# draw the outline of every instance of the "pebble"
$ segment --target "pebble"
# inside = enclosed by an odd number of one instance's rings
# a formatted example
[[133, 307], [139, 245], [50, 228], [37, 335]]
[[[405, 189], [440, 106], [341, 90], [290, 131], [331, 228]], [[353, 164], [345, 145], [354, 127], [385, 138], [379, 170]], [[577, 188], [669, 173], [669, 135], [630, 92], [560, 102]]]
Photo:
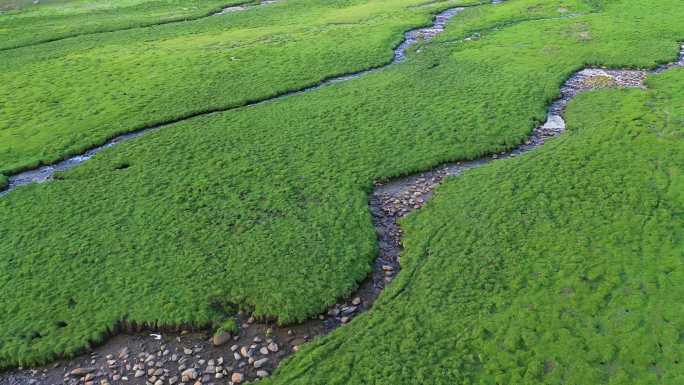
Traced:
[[243, 357], [247, 358], [251, 356], [249, 348], [245, 346], [244, 345], [241, 349], [240, 347], [240, 353]]
[[[181, 376], [188, 379], [193, 380], [197, 378], [198, 376], [197, 371], [193, 368], [189, 368], [191, 369], [187, 369], [181, 373]], [[182, 381], [185, 382], [187, 381]]]
[[222, 346], [226, 344], [232, 340], [232, 334], [228, 332], [223, 332], [216, 334], [213, 336], [212, 341], [213, 345], [217, 347]]
[[253, 366], [258, 369], [259, 368], [260, 368], [269, 362], [269, 359], [267, 358], [263, 358], [254, 362]]
[[92, 367], [80, 367], [71, 371], [70, 374], [73, 376], [84, 376], [90, 373], [96, 372], [96, 368]]
[[128, 347], [124, 347], [119, 351], [118, 356], [119, 359], [123, 359], [127, 357], [129, 354], [129, 349]]
[[242, 373], [236, 372], [232, 374], [231, 378], [231, 382], [235, 383], [233, 384], [238, 384], [242, 383], [244, 379], [244, 375]]
[[357, 307], [355, 306], [345, 306], [341, 311], [343, 315], [348, 316], [354, 313], [357, 309]]

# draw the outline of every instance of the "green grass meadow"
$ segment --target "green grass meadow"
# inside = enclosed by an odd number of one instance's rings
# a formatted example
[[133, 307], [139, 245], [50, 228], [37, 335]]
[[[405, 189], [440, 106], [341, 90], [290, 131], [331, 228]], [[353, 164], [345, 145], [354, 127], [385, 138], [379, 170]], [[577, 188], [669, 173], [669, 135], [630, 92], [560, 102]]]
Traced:
[[439, 6], [416, 8], [417, 0], [345, 1], [300, 0], [285, 2], [234, 13], [187, 22], [92, 35], [8, 51], [0, 52], [0, 152], [0, 174], [9, 174], [41, 164], [49, 164], [97, 145], [116, 135], [206, 112], [235, 107], [313, 85], [326, 78], [382, 65], [391, 60], [394, 46], [401, 42], [403, 30], [430, 23], [430, 15], [439, 10]]
[[[13, 293], [0, 298], [0, 367], [39, 364], [99, 342], [122, 320], [153, 326], [206, 325], [240, 308], [284, 324], [305, 320], [351, 292], [369, 273], [378, 249], [367, 202], [374, 181], [429, 169], [443, 162], [475, 158], [518, 146], [545, 117], [547, 108], [568, 76], [588, 65], [649, 68], [674, 60], [684, 37], [684, 9], [678, 0], [511, 0], [502, 4], [473, 6], [454, 18], [440, 37], [412, 49], [406, 62], [358, 78], [264, 104], [191, 118], [111, 148], [49, 183], [20, 187], [0, 199], [0, 291]], [[568, 108], [569, 131], [527, 155], [494, 163], [445, 182], [428, 205], [401, 222], [406, 234], [401, 272], [368, 313], [304, 348], [285, 362], [265, 384], [678, 384], [684, 379], [682, 342], [684, 162], [684, 69], [650, 77], [647, 90], [608, 90], [581, 95]], [[79, 37], [0, 52], [0, 136], [0, 176], [77, 153], [116, 134], [206, 111], [238, 106], [312, 84], [332, 76], [388, 63], [405, 30], [428, 23], [432, 13], [460, 3], [448, 1], [421, 7], [418, 0], [291, 0], [227, 16]]]
[[167, 0], [42, 0], [36, 4], [33, 0], [0, 0], [0, 25], [0, 51], [27, 46], [83, 35], [197, 19], [218, 11], [227, 6], [249, 2], [245, 0], [193, 0], [187, 1]]
[[569, 132], [530, 154], [494, 163], [446, 182], [426, 208], [402, 221], [406, 233], [402, 272], [371, 310], [343, 328], [307, 347], [282, 366], [270, 384], [680, 384], [684, 379], [684, 344], [681, 340], [684, 287], [684, 73], [681, 69], [649, 79], [649, 90], [603, 91], [581, 95], [568, 109]]

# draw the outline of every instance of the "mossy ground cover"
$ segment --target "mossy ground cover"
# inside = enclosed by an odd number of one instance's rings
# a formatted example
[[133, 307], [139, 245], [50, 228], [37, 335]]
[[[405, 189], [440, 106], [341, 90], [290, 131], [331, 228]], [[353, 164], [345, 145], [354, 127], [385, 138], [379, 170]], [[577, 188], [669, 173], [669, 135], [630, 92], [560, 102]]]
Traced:
[[[351, 1], [291, 0], [286, 2], [229, 14], [192, 21], [102, 34], [88, 35], [62, 41], [0, 52], [0, 156], [0, 174], [6, 175], [44, 163], [52, 163], [68, 155], [78, 154], [119, 134], [205, 112], [238, 106], [315, 84], [325, 78], [382, 65], [392, 60], [392, 48], [402, 40], [402, 31], [429, 23], [431, 14], [450, 3], [427, 7], [413, 7], [423, 2], [419, 0], [380, 1], [369, 3], [359, 0]], [[466, 0], [461, 3], [476, 3]]]
[[[683, 11], [674, 0], [650, 4], [636, 1], [521, 1], [472, 9], [450, 24], [444, 36], [417, 51], [403, 64], [355, 80], [254, 107], [189, 120], [108, 150], [49, 184], [23, 187], [0, 199], [0, 287], [14, 295], [0, 298], [0, 362], [4, 365], [40, 362], [62, 352], [70, 353], [101, 337], [121, 319], [158, 325], [205, 324], [232, 307], [246, 307], [261, 316], [274, 316], [284, 322], [302, 320], [350, 291], [368, 272], [377, 247], [366, 200], [374, 180], [425, 169], [444, 161], [475, 157], [517, 145], [545, 115], [545, 108], [567, 76], [590, 62], [617, 66], [650, 66], [673, 59], [684, 30], [680, 22]], [[462, 315], [446, 304], [469, 301], [450, 293], [441, 282], [425, 278], [415, 283], [425, 288], [403, 304], [411, 305], [380, 329], [382, 309], [412, 287], [416, 245], [460, 235], [445, 225], [429, 234], [408, 223], [408, 265], [374, 312], [345, 328], [328, 339], [302, 352], [282, 370], [280, 379], [316, 383], [340, 383], [378, 378], [395, 380], [477, 378], [477, 363], [458, 371], [452, 368], [470, 363], [454, 353], [456, 334], [442, 340], [439, 326], [452, 322], [458, 326]], [[405, 358], [419, 340], [434, 342], [418, 351], [426, 354], [414, 366]], [[470, 14], [492, 11], [490, 26]], [[376, 354], [376, 362], [366, 365], [367, 354], [356, 354], [361, 347]], [[496, 281], [483, 270], [483, 294]], [[459, 42], [477, 30], [483, 31], [479, 39]], [[494, 232], [480, 242], [495, 242], [501, 234]], [[399, 336], [408, 335], [380, 344], [383, 335]], [[434, 258], [447, 273], [447, 258]], [[369, 340], [378, 341], [378, 351], [367, 347]], [[481, 298], [476, 289], [463, 295]], [[462, 213], [481, 219], [475, 210]], [[414, 313], [410, 306], [431, 311]], [[473, 301], [472, 315], [481, 303]]]
[[0, 7], [0, 44], [0, 50], [8, 49], [57, 40], [79, 35], [111, 31], [199, 18], [217, 11], [228, 5], [248, 2], [248, 0], [192, 0], [188, 1], [168, 0], [127, 0], [107, 1], [85, 0], [44, 0], [36, 3], [32, 0], [0, 0]]
[[569, 132], [527, 155], [496, 162], [446, 182], [426, 208], [402, 221], [406, 234], [402, 273], [369, 312], [294, 356], [268, 384], [678, 384], [684, 382], [684, 344], [682, 340], [684, 301], [684, 70], [680, 69], [649, 79], [650, 90], [602, 91], [581, 95], [568, 108]]

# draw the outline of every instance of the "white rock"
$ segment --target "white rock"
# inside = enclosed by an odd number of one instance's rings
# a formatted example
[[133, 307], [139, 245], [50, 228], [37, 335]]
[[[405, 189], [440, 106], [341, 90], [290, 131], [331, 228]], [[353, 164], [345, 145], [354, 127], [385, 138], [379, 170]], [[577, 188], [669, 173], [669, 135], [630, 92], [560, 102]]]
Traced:
[[254, 362], [254, 367], [258, 369], [259, 368], [260, 368], [269, 362], [269, 359], [267, 358], [263, 358]]

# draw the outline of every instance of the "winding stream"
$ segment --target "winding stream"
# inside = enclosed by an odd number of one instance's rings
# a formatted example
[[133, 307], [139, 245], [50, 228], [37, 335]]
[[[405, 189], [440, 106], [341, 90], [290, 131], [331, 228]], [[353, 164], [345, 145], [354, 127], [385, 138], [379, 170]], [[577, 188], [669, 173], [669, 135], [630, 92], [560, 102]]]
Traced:
[[[5, 189], [0, 191], [0, 198], [4, 195], [18, 187], [34, 183], [41, 183], [51, 180], [55, 173], [65, 171], [79, 165], [105, 149], [171, 125], [200, 116], [242, 108], [255, 106], [271, 102], [295, 95], [312, 91], [323, 87], [357, 78], [367, 74], [379, 71], [405, 60], [407, 48], [421, 41], [428, 41], [444, 30], [446, 23], [452, 18], [464, 10], [465, 8], [458, 7], [448, 9], [436, 15], [433, 24], [429, 27], [411, 30], [405, 33], [403, 42], [394, 50], [394, 57], [391, 62], [382, 66], [327, 79], [317, 84], [298, 90], [284, 93], [274, 97], [239, 106], [199, 113], [151, 127], [117, 136], [104, 144], [93, 148], [81, 154], [67, 158], [57, 163], [40, 167], [15, 174], [9, 177], [9, 183]], [[272, 4], [274, 0], [262, 1], [259, 5]], [[221, 12], [233, 12], [224, 10]]]
[[[645, 88], [644, 82], [648, 75], [661, 73], [672, 68], [684, 67], [684, 45], [682, 43], [678, 60], [650, 71], [636, 70], [616, 70], [596, 68], [584, 68], [573, 75], [561, 86], [561, 96], [550, 105], [546, 121], [535, 128], [525, 142], [512, 150], [487, 156], [474, 160], [443, 164], [428, 171], [394, 179], [385, 183], [377, 183], [369, 202], [380, 244], [381, 255], [378, 260], [387, 261], [395, 260], [401, 252], [401, 230], [397, 223], [400, 218], [423, 206], [432, 195], [433, 190], [448, 176], [456, 176], [467, 170], [485, 165], [495, 160], [518, 156], [530, 151], [544, 144], [547, 139], [560, 135], [566, 128], [563, 113], [568, 103], [579, 93], [600, 88]], [[400, 265], [395, 261], [395, 270]]]
[[[124, 380], [129, 384], [157, 383], [161, 384], [176, 383], [191, 369], [203, 383], [230, 383], [238, 374], [241, 382], [269, 375], [284, 358], [297, 351], [300, 345], [317, 336], [326, 334], [370, 308], [374, 300], [399, 271], [402, 231], [397, 223], [398, 219], [423, 206], [430, 198], [434, 189], [448, 176], [456, 176], [468, 169], [479, 167], [495, 160], [521, 155], [544, 144], [547, 139], [557, 136], [565, 130], [564, 108], [579, 93], [601, 87], [644, 88], [644, 80], [649, 74], [660, 73], [674, 67], [684, 67], [684, 46], [682, 44], [678, 61], [649, 71], [588, 68], [575, 73], [562, 85], [560, 98], [551, 104], [546, 121], [535, 128], [526, 142], [512, 150], [469, 161], [444, 164], [428, 171], [377, 184], [369, 200], [369, 206], [378, 237], [380, 251], [371, 275], [350, 298], [331, 307], [326, 313], [298, 325], [283, 327], [267, 322], [256, 322], [245, 314], [238, 314], [240, 332], [223, 345], [215, 346], [206, 332], [150, 334], [145, 328], [122, 325], [108, 342], [94, 349], [92, 353], [69, 360], [56, 361], [52, 366], [27, 370], [16, 370], [0, 375], [0, 384], [81, 383], [90, 376], [102, 384]], [[163, 126], [121, 136], [102, 146], [53, 166], [48, 166], [14, 176], [11, 189], [21, 185], [48, 181], [56, 171], [66, 170], [87, 160], [99, 151]], [[445, 23], [463, 9], [456, 7], [438, 15], [433, 26], [406, 33], [404, 42], [397, 48], [392, 64], [405, 59], [406, 49], [420, 39], [429, 39], [443, 30]], [[271, 101], [379, 70], [375, 69], [334, 78], [315, 86], [267, 100]]]

